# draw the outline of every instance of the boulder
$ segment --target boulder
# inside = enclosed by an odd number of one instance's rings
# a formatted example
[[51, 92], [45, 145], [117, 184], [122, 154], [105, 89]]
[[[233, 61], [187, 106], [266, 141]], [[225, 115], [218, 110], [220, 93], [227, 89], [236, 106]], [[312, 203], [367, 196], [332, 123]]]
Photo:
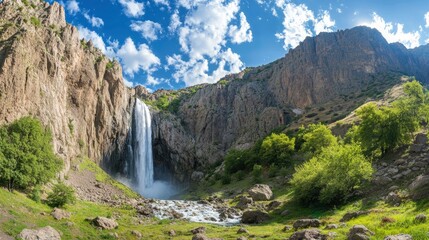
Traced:
[[424, 149], [424, 145], [422, 144], [413, 144], [409, 147], [409, 151], [413, 153], [421, 153]]
[[411, 196], [413, 200], [420, 200], [429, 197], [429, 175], [420, 175], [409, 185], [409, 189], [410, 195]]
[[294, 235], [293, 233], [289, 239], [290, 240], [326, 240], [327, 238], [327, 236], [321, 233], [320, 230], [316, 229], [306, 229], [306, 230], [295, 232]]
[[192, 238], [192, 240], [210, 240], [208, 237], [201, 233], [197, 233], [199, 234], [195, 234]]
[[391, 192], [386, 196], [385, 201], [387, 204], [395, 206], [399, 206], [401, 204], [402, 200], [400, 196], [398, 194], [394, 192]]
[[338, 225], [336, 224], [329, 224], [324, 228], [327, 230], [337, 229], [338, 227]]
[[176, 230], [171, 229], [170, 231], [169, 229], [168, 235], [172, 237], [177, 235], [175, 231]]
[[92, 224], [97, 227], [100, 227], [102, 229], [114, 229], [118, 227], [118, 223], [115, 220], [104, 217], [97, 217], [92, 220]]
[[377, 176], [379, 177], [375, 177], [372, 181], [375, 185], [381, 186], [385, 186], [387, 184], [391, 183], [393, 181], [390, 177], [386, 176]]
[[36, 229], [24, 229], [19, 233], [17, 237], [18, 239], [29, 240], [60, 240], [61, 238], [60, 233], [56, 230], [49, 226], [47, 226], [42, 228]]
[[245, 233], [248, 234], [249, 233], [248, 230], [242, 227], [237, 230], [237, 234], [241, 234]]
[[250, 211], [245, 211], [242, 216], [241, 222], [247, 224], [258, 224], [266, 221], [270, 218], [268, 213], [257, 210], [254, 210]]
[[374, 233], [368, 229], [363, 225], [354, 225], [349, 231], [347, 238], [349, 240], [369, 240], [371, 235], [374, 235]]
[[270, 202], [270, 203], [266, 205], [266, 209], [269, 211], [271, 211], [277, 208], [281, 205], [281, 202], [277, 201], [274, 201]]
[[270, 187], [268, 185], [262, 184], [257, 184], [252, 187], [252, 188], [248, 190], [249, 195], [251, 196], [254, 201], [267, 201], [271, 199], [273, 195], [273, 194]]
[[282, 211], [280, 215], [282, 216], [286, 216], [289, 215], [290, 211], [289, 210], [286, 210]]
[[142, 238], [142, 234], [138, 231], [136, 230], [132, 230], [131, 233], [133, 235], [137, 238], [139, 239]]
[[299, 229], [303, 228], [316, 227], [316, 228], [320, 226], [321, 225], [321, 221], [317, 219], [300, 219], [296, 221], [295, 221], [293, 225], [294, 229]]
[[428, 139], [426, 134], [422, 133], [420, 133], [416, 135], [414, 142], [414, 144], [422, 144], [422, 145], [426, 144]]
[[52, 217], [57, 220], [66, 219], [70, 218], [71, 215], [72, 214], [64, 210], [58, 208], [54, 208], [54, 209], [51, 213]]
[[194, 234], [205, 234], [206, 232], [206, 227], [205, 227], [201, 226], [203, 227], [198, 227], [194, 229], [191, 230], [191, 233]]
[[408, 234], [399, 234], [397, 235], [393, 235], [387, 236], [383, 239], [386, 240], [412, 240], [412, 236]]
[[414, 222], [419, 223], [425, 223], [427, 220], [427, 216], [424, 214], [419, 214], [415, 217]]
[[292, 230], [293, 227], [289, 225], [285, 225], [283, 229], [281, 230], [284, 232], [286, 232]]
[[365, 215], [370, 213], [370, 211], [358, 211], [354, 212], [349, 212], [344, 215], [340, 221], [341, 222], [346, 222], [350, 220], [358, 217], [362, 215]]
[[237, 203], [236, 208], [243, 210], [248, 208], [249, 207], [253, 204], [253, 199], [249, 197], [243, 196], [242, 195], [239, 199], [239, 202]]

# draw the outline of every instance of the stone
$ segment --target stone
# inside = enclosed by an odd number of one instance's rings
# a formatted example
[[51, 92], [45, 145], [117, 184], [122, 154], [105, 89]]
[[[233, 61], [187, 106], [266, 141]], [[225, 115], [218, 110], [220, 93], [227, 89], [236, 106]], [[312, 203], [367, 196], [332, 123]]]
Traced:
[[325, 229], [330, 230], [339, 228], [337, 224], [328, 224], [325, 228]]
[[244, 236], [241, 236], [236, 239], [238, 240], [247, 240], [249, 239]]
[[252, 210], [250, 211], [245, 211], [242, 216], [241, 222], [247, 224], [258, 224], [266, 221], [270, 218], [268, 213], [260, 211], [261, 210]]
[[307, 229], [305, 230], [304, 230], [293, 233], [289, 239], [290, 240], [326, 240], [327, 238], [327, 236], [321, 233], [320, 230], [316, 229]]
[[406, 163], [406, 160], [404, 159], [399, 159], [395, 161], [394, 164], [395, 165], [402, 165]]
[[201, 227], [197, 227], [197, 228], [191, 230], [192, 235], [193, 234], [197, 234], [199, 233], [201, 234], [205, 234], [206, 232], [206, 227], [202, 226]]
[[429, 175], [419, 175], [409, 186], [409, 192], [412, 199], [416, 201], [419, 200], [429, 197]]
[[390, 177], [384, 176], [378, 176], [380, 177], [376, 177], [371, 181], [375, 184], [379, 186], [383, 186], [388, 184], [392, 182], [393, 181]]
[[401, 204], [402, 200], [400, 196], [398, 196], [400, 195], [394, 192], [390, 192], [386, 197], [385, 202], [390, 205], [397, 206], [399, 206]]
[[131, 233], [131, 234], [135, 236], [139, 239], [142, 238], [142, 234], [140, 232], [136, 230], [132, 230]]
[[249, 233], [248, 230], [242, 227], [237, 230], [237, 234], [241, 234], [246, 233], [248, 234]]
[[300, 219], [296, 221], [295, 221], [293, 225], [294, 229], [299, 229], [303, 228], [316, 227], [316, 228], [320, 226], [321, 225], [321, 221], [317, 219]]
[[290, 214], [290, 211], [289, 210], [286, 210], [282, 211], [280, 215], [282, 216], [286, 216]]
[[194, 181], [199, 181], [203, 179], [204, 177], [204, 173], [199, 171], [194, 171], [191, 176], [191, 180]]
[[92, 220], [92, 224], [97, 227], [99, 227], [102, 229], [114, 229], [118, 227], [118, 223], [114, 220], [109, 218], [103, 217], [97, 217]]
[[281, 230], [284, 232], [286, 232], [292, 230], [293, 227], [289, 225], [285, 225], [283, 229]]
[[391, 175], [393, 175], [398, 173], [399, 172], [398, 168], [394, 167], [390, 168], [386, 171]]
[[60, 240], [61, 236], [59, 232], [53, 228], [49, 226], [47, 226], [42, 228], [36, 229], [24, 229], [19, 233], [17, 237], [18, 239], [27, 240]]
[[240, 196], [239, 200], [236, 206], [236, 208], [243, 210], [244, 210], [250, 207], [253, 203], [253, 199], [251, 197], [241, 196]]
[[408, 234], [399, 234], [397, 235], [393, 235], [387, 236], [383, 239], [386, 240], [412, 240], [412, 236]]
[[270, 187], [268, 185], [264, 184], [257, 184], [252, 187], [252, 188], [248, 190], [249, 195], [251, 196], [254, 201], [267, 201], [271, 199], [273, 195], [273, 194]]
[[199, 233], [195, 234], [192, 238], [192, 240], [210, 240], [208, 237], [201, 233]]
[[169, 236], [173, 236], [172, 237], [177, 235], [175, 231], [176, 230], [170, 229], [168, 233]]
[[415, 217], [414, 222], [419, 223], [425, 223], [427, 220], [427, 216], [424, 214], [419, 214]]
[[353, 212], [348, 212], [344, 215], [340, 221], [341, 222], [346, 222], [350, 220], [358, 217], [362, 215], [366, 215], [370, 213], [370, 211], [357, 211]]
[[58, 208], [54, 208], [54, 209], [51, 213], [52, 217], [57, 220], [66, 219], [70, 218], [71, 215], [72, 214], [64, 210]]
[[428, 141], [427, 134], [423, 133], [418, 133], [415, 138], [414, 143], [415, 144], [423, 144], [421, 145], [427, 144], [427, 139]]
[[422, 144], [414, 144], [410, 145], [409, 151], [412, 153], [421, 153], [424, 149], [424, 145]]
[[270, 203], [266, 205], [266, 209], [269, 211], [271, 211], [277, 208], [281, 205], [281, 202], [279, 201], [274, 201], [270, 202]]
[[368, 240], [371, 238], [369, 237], [375, 234], [363, 225], [354, 225], [349, 231], [347, 238], [349, 240]]

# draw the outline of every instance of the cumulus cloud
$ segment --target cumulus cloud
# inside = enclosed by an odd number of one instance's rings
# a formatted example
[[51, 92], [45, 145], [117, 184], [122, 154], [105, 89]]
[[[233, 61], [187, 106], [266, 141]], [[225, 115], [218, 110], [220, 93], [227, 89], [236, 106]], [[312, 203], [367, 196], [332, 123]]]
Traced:
[[69, 0], [68, 2], [67, 0], [66, 7], [67, 10], [70, 14], [74, 15], [80, 11], [79, 4], [76, 0]]
[[155, 0], [153, 1], [157, 4], [164, 5], [168, 7], [170, 7], [168, 0]]
[[133, 31], [135, 31], [140, 32], [145, 39], [149, 41], [153, 41], [158, 39], [158, 34], [162, 33], [162, 28], [160, 24], [149, 20], [145, 21], [134, 21], [130, 26]]
[[[412, 32], [404, 32], [404, 25], [399, 23], [386, 22], [381, 16], [374, 12], [372, 22], [364, 24], [369, 27], [374, 28], [381, 32], [384, 37], [389, 43], [398, 42], [402, 43], [405, 47], [410, 48], [414, 48], [419, 46], [420, 37], [420, 33], [418, 31]], [[396, 31], [394, 30], [396, 26]]]
[[103, 19], [97, 17], [91, 16], [87, 13], [84, 13], [84, 16], [93, 27], [100, 27], [104, 25], [104, 23]]
[[144, 4], [140, 2], [138, 2], [134, 0], [118, 0], [121, 5], [123, 6], [125, 14], [130, 17], [140, 17], [140, 16], [144, 15]]
[[151, 50], [146, 44], [140, 44], [137, 48], [134, 42], [131, 38], [127, 38], [125, 42], [121, 47], [116, 53], [116, 56], [120, 59], [123, 66], [124, 72], [133, 78], [134, 74], [142, 70], [150, 74], [151, 73], [156, 70], [157, 66], [160, 65], [160, 60]]
[[424, 15], [425, 21], [425, 27], [428, 28], [429, 28], [429, 12], [428, 12]]
[[173, 77], [177, 82], [182, 81], [188, 86], [203, 83], [214, 83], [227, 74], [240, 71], [244, 65], [240, 59], [240, 56], [229, 48], [225, 49], [228, 41], [233, 42], [238, 44], [243, 42], [252, 40], [251, 30], [243, 12], [239, 14], [239, 0], [178, 0], [179, 6], [188, 10], [184, 20], [180, 22], [179, 16], [173, 16], [169, 27], [170, 31], [176, 31], [178, 35], [181, 48], [182, 54], [176, 54], [167, 57], [168, 67], [174, 71]]
[[171, 32], [175, 32], [177, 29], [182, 23], [181, 23], [179, 14], [178, 10], [175, 10], [171, 17], [170, 23], [168, 27], [169, 31]]
[[238, 43], [239, 44], [245, 42], [251, 42], [253, 38], [249, 23], [248, 23], [245, 15], [242, 11], [240, 14], [240, 29], [238, 26], [234, 25], [230, 26], [229, 31], [229, 36], [231, 37], [231, 41], [234, 43]]
[[284, 0], [276, 0], [276, 5], [282, 9], [284, 17], [283, 24], [284, 29], [282, 33], [277, 33], [275, 34], [278, 39], [282, 39], [284, 42], [284, 49], [288, 50], [297, 46], [302, 41], [307, 37], [312, 36], [321, 32], [331, 32], [333, 27], [335, 26], [335, 22], [331, 18], [328, 11], [322, 11], [316, 18], [314, 12], [309, 9], [305, 4], [301, 4], [297, 5], [293, 3], [290, 3]]

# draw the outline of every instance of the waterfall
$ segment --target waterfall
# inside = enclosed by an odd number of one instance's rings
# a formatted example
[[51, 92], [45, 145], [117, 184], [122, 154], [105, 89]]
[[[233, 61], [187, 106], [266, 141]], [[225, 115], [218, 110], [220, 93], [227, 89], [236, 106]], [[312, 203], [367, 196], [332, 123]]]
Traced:
[[152, 141], [151, 116], [148, 107], [141, 100], [137, 99], [134, 111], [134, 125], [133, 142], [132, 146], [133, 150], [133, 157], [132, 155], [134, 165], [133, 170], [134, 181], [135, 187], [138, 192], [143, 195], [152, 187], [154, 180], [154, 168], [153, 164]]

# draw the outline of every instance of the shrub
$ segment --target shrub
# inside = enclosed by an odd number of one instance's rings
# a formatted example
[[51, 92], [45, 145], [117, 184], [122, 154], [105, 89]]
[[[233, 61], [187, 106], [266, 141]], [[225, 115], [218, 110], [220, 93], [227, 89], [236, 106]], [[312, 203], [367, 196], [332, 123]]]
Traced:
[[41, 24], [40, 20], [39, 19], [35, 17], [31, 17], [30, 20], [31, 24], [35, 26], [35, 27], [39, 27]]
[[41, 187], [39, 186], [35, 186], [32, 190], [29, 197], [36, 202], [40, 202], [41, 200]]
[[54, 186], [54, 187], [52, 192], [48, 195], [47, 200], [47, 204], [52, 207], [62, 207], [66, 204], [71, 204], [75, 203], [76, 199], [75, 197], [73, 188], [68, 186], [63, 183], [59, 183]]
[[7, 126], [0, 128], [0, 182], [7, 184], [9, 191], [16, 187], [24, 189], [43, 184], [52, 179], [62, 166], [62, 161], [54, 154], [52, 144], [52, 137], [50, 131], [46, 130], [38, 120], [30, 117], [24, 117]]
[[337, 139], [332, 133], [330, 129], [326, 125], [320, 124], [311, 124], [306, 128], [300, 128], [297, 138], [300, 145], [300, 152], [310, 153], [311, 155], [320, 153], [323, 148], [326, 147], [337, 144]]
[[274, 133], [264, 139], [259, 152], [264, 165], [268, 166], [272, 164], [279, 166], [287, 165], [289, 161], [288, 161], [294, 151], [295, 145], [295, 138], [289, 138], [285, 133], [278, 134]]
[[110, 61], [108, 62], [107, 62], [106, 66], [106, 70], [110, 70], [114, 68], [114, 61]]
[[253, 180], [256, 183], [261, 183], [262, 181], [262, 177], [263, 169], [261, 165], [256, 164], [254, 165], [253, 166], [252, 174]]
[[232, 179], [231, 180], [231, 175], [229, 174], [224, 174], [222, 177], [221, 182], [223, 185], [230, 184]]
[[253, 166], [253, 165], [256, 160], [256, 153], [255, 155], [252, 149], [248, 150], [239, 150], [233, 149], [229, 151], [225, 157], [225, 172], [231, 174], [240, 171], [240, 170], [244, 171], [248, 170], [249, 171], [252, 169], [248, 169], [248, 166]]
[[297, 168], [295, 173], [291, 181], [292, 186], [294, 190], [296, 199], [305, 204], [315, 203], [320, 203], [329, 205], [334, 204], [341, 203], [347, 200], [348, 195], [361, 186], [363, 182], [370, 179], [373, 171], [371, 164], [363, 155], [360, 147], [356, 144], [350, 145], [333, 145], [322, 150], [320, 154], [310, 160]]

